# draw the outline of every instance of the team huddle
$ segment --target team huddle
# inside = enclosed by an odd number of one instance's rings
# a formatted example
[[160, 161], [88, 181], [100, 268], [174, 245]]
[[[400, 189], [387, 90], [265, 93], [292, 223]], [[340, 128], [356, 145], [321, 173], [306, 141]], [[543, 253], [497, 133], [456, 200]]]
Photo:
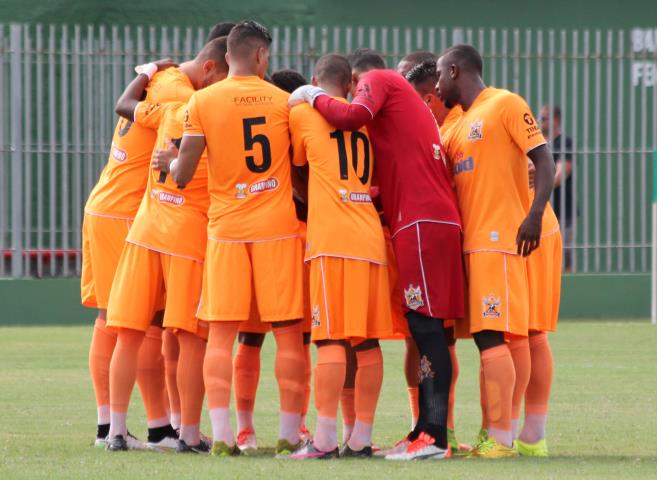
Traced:
[[[276, 343], [275, 374], [279, 390], [279, 425], [276, 457], [296, 460], [383, 456], [389, 460], [444, 459], [459, 455], [483, 458], [548, 455], [545, 433], [553, 364], [547, 333], [557, 327], [562, 244], [557, 219], [548, 202], [555, 170], [551, 154], [530, 108], [519, 95], [483, 84], [481, 55], [470, 45], [455, 45], [438, 56], [428, 52], [410, 52], [393, 71], [375, 51], [360, 48], [348, 57], [330, 53], [317, 60], [310, 84], [299, 72], [283, 70], [267, 75], [271, 36], [260, 23], [245, 21], [217, 24], [195, 58], [177, 65], [166, 59], [136, 67], [137, 75], [116, 102], [117, 122], [107, 164], [84, 209], [82, 305], [99, 309], [88, 357], [98, 411], [96, 446], [112, 451], [147, 449], [228, 456], [252, 454], [258, 450], [253, 414], [260, 371], [260, 353], [266, 334], [272, 332]], [[412, 420], [411, 431], [390, 450], [374, 447], [372, 433], [383, 376], [382, 340], [405, 341], [404, 367]], [[456, 339], [473, 338], [480, 352], [481, 429], [474, 446], [458, 443], [454, 429], [455, 387], [458, 375]], [[144, 443], [128, 432], [126, 411], [136, 382], [146, 410], [148, 438]], [[212, 428], [211, 439], [200, 433], [200, 422], [205, 397]], [[312, 383], [317, 419], [312, 435], [306, 425]], [[234, 391], [238, 435], [232, 430], [230, 402]], [[337, 439], [338, 407], [342, 418], [342, 440]], [[317, 347], [316, 365], [311, 365], [310, 343]]]

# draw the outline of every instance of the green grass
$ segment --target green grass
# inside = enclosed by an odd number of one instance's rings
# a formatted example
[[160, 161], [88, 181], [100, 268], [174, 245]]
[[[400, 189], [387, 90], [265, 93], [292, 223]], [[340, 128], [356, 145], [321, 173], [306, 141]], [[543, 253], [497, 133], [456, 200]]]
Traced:
[[[0, 479], [105, 478], [155, 479], [174, 478], [330, 478], [487, 478], [656, 478], [657, 471], [657, 329], [646, 323], [564, 322], [551, 338], [556, 360], [556, 374], [548, 432], [551, 458], [544, 460], [523, 458], [501, 461], [456, 460], [437, 463], [392, 464], [381, 460], [359, 461], [300, 462], [280, 461], [265, 457], [221, 459], [206, 457], [134, 452], [111, 454], [91, 447], [95, 431], [95, 407], [86, 365], [87, 348], [91, 333], [91, 327], [42, 327], [0, 328]], [[376, 422], [375, 441], [384, 446], [392, 444], [406, 432], [409, 421], [405, 384], [401, 370], [403, 347], [401, 342], [385, 342], [386, 375]], [[479, 360], [472, 342], [465, 341], [458, 344], [461, 372], [458, 386], [456, 411], [457, 433], [462, 441], [471, 441], [478, 429], [479, 415], [477, 377]], [[263, 371], [256, 409], [256, 423], [260, 442], [264, 447], [275, 444], [277, 393], [273, 377], [272, 342], [268, 339], [263, 356]], [[136, 395], [131, 407], [129, 423], [134, 433], [144, 437], [144, 413]], [[205, 432], [210, 430], [205, 419]]]

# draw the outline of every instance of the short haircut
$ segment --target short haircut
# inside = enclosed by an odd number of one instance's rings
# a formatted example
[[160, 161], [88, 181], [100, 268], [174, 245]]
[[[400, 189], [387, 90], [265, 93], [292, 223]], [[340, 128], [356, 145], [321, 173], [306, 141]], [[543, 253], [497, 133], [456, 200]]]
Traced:
[[359, 48], [349, 55], [348, 60], [353, 70], [360, 71], [365, 71], [373, 69], [385, 69], [386, 67], [383, 57], [377, 52], [368, 48]]
[[406, 75], [407, 80], [414, 85], [420, 84], [428, 80], [432, 80], [435, 84], [437, 81], [436, 64], [436, 60], [429, 60], [418, 64], [413, 67]]
[[228, 49], [232, 55], [240, 57], [248, 56], [259, 47], [264, 47], [268, 48], [272, 42], [272, 37], [266, 28], [262, 25], [252, 20], [246, 20], [240, 22], [233, 27], [228, 36]]
[[204, 62], [208, 60], [213, 60], [216, 65], [216, 70], [221, 71], [228, 71], [229, 67], [226, 60], [227, 44], [227, 36], [222, 37], [216, 38], [207, 43], [199, 52], [196, 57], [197, 62], [198, 61]]
[[439, 57], [433, 53], [429, 51], [414, 51], [404, 56], [401, 60], [409, 63], [415, 66], [424, 62], [431, 61], [435, 62]]
[[235, 25], [235, 23], [231, 22], [221, 22], [214, 25], [207, 36], [206, 43], [216, 38], [227, 36]]
[[303, 85], [307, 85], [308, 83], [307, 79], [297, 71], [289, 69], [283, 69], [272, 73], [271, 78], [272, 83], [279, 88], [289, 93], [291, 93], [299, 87]]
[[347, 84], [351, 81], [351, 66], [346, 57], [336, 54], [328, 54], [321, 57], [317, 62], [314, 69], [314, 75], [318, 82], [338, 86], [343, 86]]
[[477, 73], [481, 76], [483, 72], [483, 62], [480, 54], [473, 46], [466, 44], [457, 44], [447, 49], [443, 55], [447, 58], [449, 63], [453, 63], [458, 65], [462, 69]]

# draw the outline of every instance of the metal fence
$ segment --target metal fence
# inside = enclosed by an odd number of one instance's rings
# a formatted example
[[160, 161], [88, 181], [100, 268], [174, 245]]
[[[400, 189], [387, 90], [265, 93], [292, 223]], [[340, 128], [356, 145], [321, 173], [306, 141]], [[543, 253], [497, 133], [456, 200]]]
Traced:
[[[485, 78], [488, 84], [508, 88], [523, 95], [536, 112], [544, 104], [561, 106], [563, 131], [573, 139], [573, 238], [567, 249], [572, 255], [572, 269], [577, 272], [647, 272], [650, 268], [650, 154], [657, 146], [657, 29], [611, 30], [548, 30], [369, 27], [273, 27], [271, 69], [295, 68], [308, 76], [317, 57], [328, 52], [349, 52], [362, 45], [382, 51], [391, 67], [410, 50], [425, 49], [438, 52], [455, 43], [466, 42], [474, 45], [483, 53]], [[179, 61], [190, 58], [203, 45], [207, 29], [202, 28], [11, 25], [0, 25], [0, 251], [0, 276], [26, 276], [79, 275], [83, 205], [107, 158], [114, 122], [113, 103], [133, 76], [133, 66], [149, 59], [169, 56]]]

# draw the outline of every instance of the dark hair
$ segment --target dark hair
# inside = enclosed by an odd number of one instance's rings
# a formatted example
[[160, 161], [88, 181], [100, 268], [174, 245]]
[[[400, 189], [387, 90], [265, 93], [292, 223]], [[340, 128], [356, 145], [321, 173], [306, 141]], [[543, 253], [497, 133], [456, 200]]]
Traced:
[[214, 25], [207, 36], [206, 43], [216, 38], [227, 36], [235, 25], [235, 23], [231, 22], [221, 22]]
[[411, 83], [415, 85], [422, 83], [428, 80], [432, 80], [434, 83], [437, 82], [436, 64], [436, 60], [428, 60], [430, 61], [425, 61], [414, 66], [406, 75], [406, 79]]
[[553, 118], [556, 119], [561, 120], [561, 114], [562, 116], [561, 108], [558, 106], [554, 106], [553, 111]]
[[415, 66], [421, 63], [429, 61], [436, 61], [438, 57], [433, 53], [429, 51], [414, 51], [404, 56], [401, 60], [412, 64]]
[[349, 55], [348, 60], [353, 70], [362, 71], [367, 71], [373, 69], [385, 69], [386, 67], [383, 57], [377, 52], [368, 48], [359, 48]]
[[325, 82], [332, 85], [341, 86], [348, 84], [351, 80], [351, 67], [349, 62], [346, 57], [336, 54], [328, 54], [321, 57], [317, 62], [314, 69], [314, 75], [318, 82], [323, 83]]
[[228, 36], [228, 49], [232, 55], [243, 56], [250, 54], [256, 49], [263, 46], [268, 47], [272, 44], [272, 37], [266, 28], [262, 25], [252, 20], [246, 20], [240, 22], [233, 27]]
[[227, 36], [216, 38], [208, 42], [199, 52], [196, 57], [197, 60], [204, 62], [208, 60], [213, 60], [216, 65], [216, 70], [223, 71], [228, 71], [229, 67], [226, 60], [227, 44]]
[[289, 69], [283, 69], [272, 73], [271, 78], [272, 83], [279, 88], [289, 93], [291, 93], [300, 86], [308, 84], [307, 79], [297, 71]]
[[458, 64], [461, 69], [468, 70], [476, 73], [481, 76], [483, 72], [483, 62], [480, 54], [473, 46], [466, 44], [458, 44], [449, 48], [444, 52], [443, 56], [447, 58], [449, 63]]

